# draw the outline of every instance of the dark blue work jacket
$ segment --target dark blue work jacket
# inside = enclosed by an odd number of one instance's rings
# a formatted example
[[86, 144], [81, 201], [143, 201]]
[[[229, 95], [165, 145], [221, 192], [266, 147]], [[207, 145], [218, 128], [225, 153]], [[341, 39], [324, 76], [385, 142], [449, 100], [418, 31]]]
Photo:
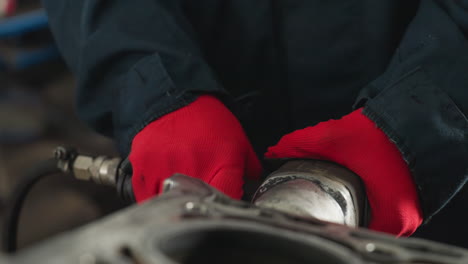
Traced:
[[410, 167], [419, 191], [425, 218], [429, 218], [437, 212], [460, 190], [467, 180], [468, 156], [468, 7], [468, 0], [198, 0], [44, 0], [52, 29], [62, 53], [78, 80], [77, 106], [81, 117], [98, 131], [115, 138], [123, 155], [128, 153], [133, 136], [150, 122], [193, 101], [198, 94], [216, 94], [238, 117], [259, 154], [286, 133], [333, 118], [338, 118], [358, 107], [365, 106], [365, 113], [396, 143]]

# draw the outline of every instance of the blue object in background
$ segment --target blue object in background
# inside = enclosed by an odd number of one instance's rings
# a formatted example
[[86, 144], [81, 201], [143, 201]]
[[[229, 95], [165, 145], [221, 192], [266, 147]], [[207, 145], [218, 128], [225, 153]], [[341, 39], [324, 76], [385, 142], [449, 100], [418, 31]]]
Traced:
[[0, 19], [0, 39], [16, 37], [32, 32], [39, 30], [44, 29], [48, 27], [48, 19], [46, 13], [42, 8], [38, 10], [15, 16]]
[[[44, 10], [41, 9], [0, 19], [0, 43], [1, 47], [0, 54], [0, 71], [20, 71], [59, 58], [59, 53], [51, 38], [49, 43], [47, 37], [42, 39], [31, 38], [28, 34], [37, 32], [47, 34], [48, 23], [48, 19]], [[44, 104], [38, 95], [29, 91], [22, 91], [16, 87], [5, 87], [4, 83], [0, 88], [0, 144], [17, 144], [31, 141], [41, 137], [46, 128], [46, 117]]]
[[[36, 48], [22, 48], [11, 47], [11, 50], [6, 53], [0, 53], [0, 70], [24, 70], [32, 66], [38, 65], [60, 57], [57, 47], [52, 42], [48, 45], [41, 45]], [[0, 19], [0, 42], [2, 39], [6, 40], [22, 36], [29, 33], [49, 28], [48, 27], [48, 17], [43, 9], [33, 11], [11, 17], [9, 17]]]

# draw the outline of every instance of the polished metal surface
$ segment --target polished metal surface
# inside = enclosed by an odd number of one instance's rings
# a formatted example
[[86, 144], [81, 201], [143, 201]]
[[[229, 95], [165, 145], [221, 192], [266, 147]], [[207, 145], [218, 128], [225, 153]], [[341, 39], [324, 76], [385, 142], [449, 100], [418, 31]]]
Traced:
[[[310, 216], [315, 217], [321, 220], [352, 226], [357, 226], [358, 224], [357, 220], [353, 212], [346, 215], [345, 214], [337, 201], [315, 183], [304, 179], [295, 179], [283, 183], [270, 189], [270, 190], [256, 199], [255, 204], [261, 207], [271, 208], [277, 210], [293, 214], [304, 216]], [[336, 186], [338, 188], [343, 186]]]
[[94, 223], [19, 252], [12, 256], [0, 256], [0, 263], [23, 264], [35, 263], [60, 264], [67, 263], [98, 264], [115, 263], [130, 264], [221, 263], [251, 264], [266, 263], [272, 264], [289, 263], [353, 264], [388, 263], [446, 263], [463, 264], [468, 263], [468, 250], [417, 239], [396, 239], [390, 236], [363, 229], [325, 222], [309, 217], [302, 217], [230, 199], [203, 182], [183, 175], [175, 175], [164, 183], [164, 194], [141, 205], [130, 207]]
[[365, 225], [366, 215], [365, 211], [366, 207], [365, 194], [363, 187], [358, 176], [345, 168], [329, 162], [313, 160], [300, 160], [296, 161], [290, 161], [269, 176], [263, 184], [259, 188], [253, 199], [253, 203], [261, 207], [265, 207], [297, 215], [303, 216], [314, 217], [322, 220], [354, 227]]
[[76, 158], [74, 163], [73, 166], [73, 175], [74, 175], [76, 179], [86, 181], [90, 180], [92, 177], [90, 170], [94, 163], [93, 164], [93, 159], [92, 157], [84, 156], [81, 155]]
[[118, 174], [118, 170], [121, 159], [119, 158], [110, 158], [104, 157], [102, 161], [99, 165], [100, 166], [95, 166], [99, 170], [95, 173], [93, 173], [94, 179], [94, 181], [100, 184], [111, 186], [116, 186], [116, 181]]

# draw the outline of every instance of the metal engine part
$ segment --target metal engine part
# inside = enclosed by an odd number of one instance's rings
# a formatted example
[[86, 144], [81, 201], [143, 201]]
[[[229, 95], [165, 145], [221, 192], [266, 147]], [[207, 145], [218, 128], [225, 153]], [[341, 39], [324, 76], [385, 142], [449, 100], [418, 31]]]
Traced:
[[397, 239], [390, 236], [363, 229], [358, 229], [317, 220], [313, 218], [296, 216], [271, 209], [258, 207], [249, 203], [232, 200], [201, 181], [182, 175], [175, 175], [164, 182], [164, 195], [138, 206], [133, 206], [91, 224], [49, 240], [31, 248], [25, 249], [12, 256], [0, 258], [0, 263], [22, 264], [36, 263], [59, 264], [68, 263], [91, 264], [122, 263], [130, 264], [177, 263], [181, 264], [196, 263], [239, 263], [248, 264], [268, 263], [272, 264], [289, 263], [351, 264], [366, 263], [468, 263], [468, 250], [417, 239]]

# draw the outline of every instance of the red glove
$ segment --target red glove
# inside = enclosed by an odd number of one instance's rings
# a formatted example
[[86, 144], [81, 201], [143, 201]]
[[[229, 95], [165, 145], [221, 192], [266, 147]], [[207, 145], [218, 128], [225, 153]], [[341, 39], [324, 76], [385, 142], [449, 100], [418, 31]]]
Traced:
[[408, 167], [397, 148], [387, 137], [372, 121], [362, 114], [362, 108], [338, 120], [330, 120], [317, 125], [296, 131], [283, 137], [276, 146], [270, 147], [265, 155], [268, 158], [301, 158], [318, 159], [332, 161], [348, 168], [360, 176], [364, 183], [371, 209], [370, 229], [391, 233], [400, 236], [409, 236], [416, 230], [423, 220], [415, 185], [413, 181]]
[[212, 96], [201, 96], [196, 101], [185, 107], [164, 116], [148, 125], [133, 139], [131, 151], [129, 158], [133, 169], [132, 183], [136, 200], [140, 202], [159, 193], [163, 181], [175, 173], [180, 173], [203, 180], [221, 191], [234, 198], [240, 198], [243, 193], [242, 189], [244, 176], [255, 178], [259, 177], [261, 172], [261, 166], [240, 124], [234, 116], [222, 103]]

